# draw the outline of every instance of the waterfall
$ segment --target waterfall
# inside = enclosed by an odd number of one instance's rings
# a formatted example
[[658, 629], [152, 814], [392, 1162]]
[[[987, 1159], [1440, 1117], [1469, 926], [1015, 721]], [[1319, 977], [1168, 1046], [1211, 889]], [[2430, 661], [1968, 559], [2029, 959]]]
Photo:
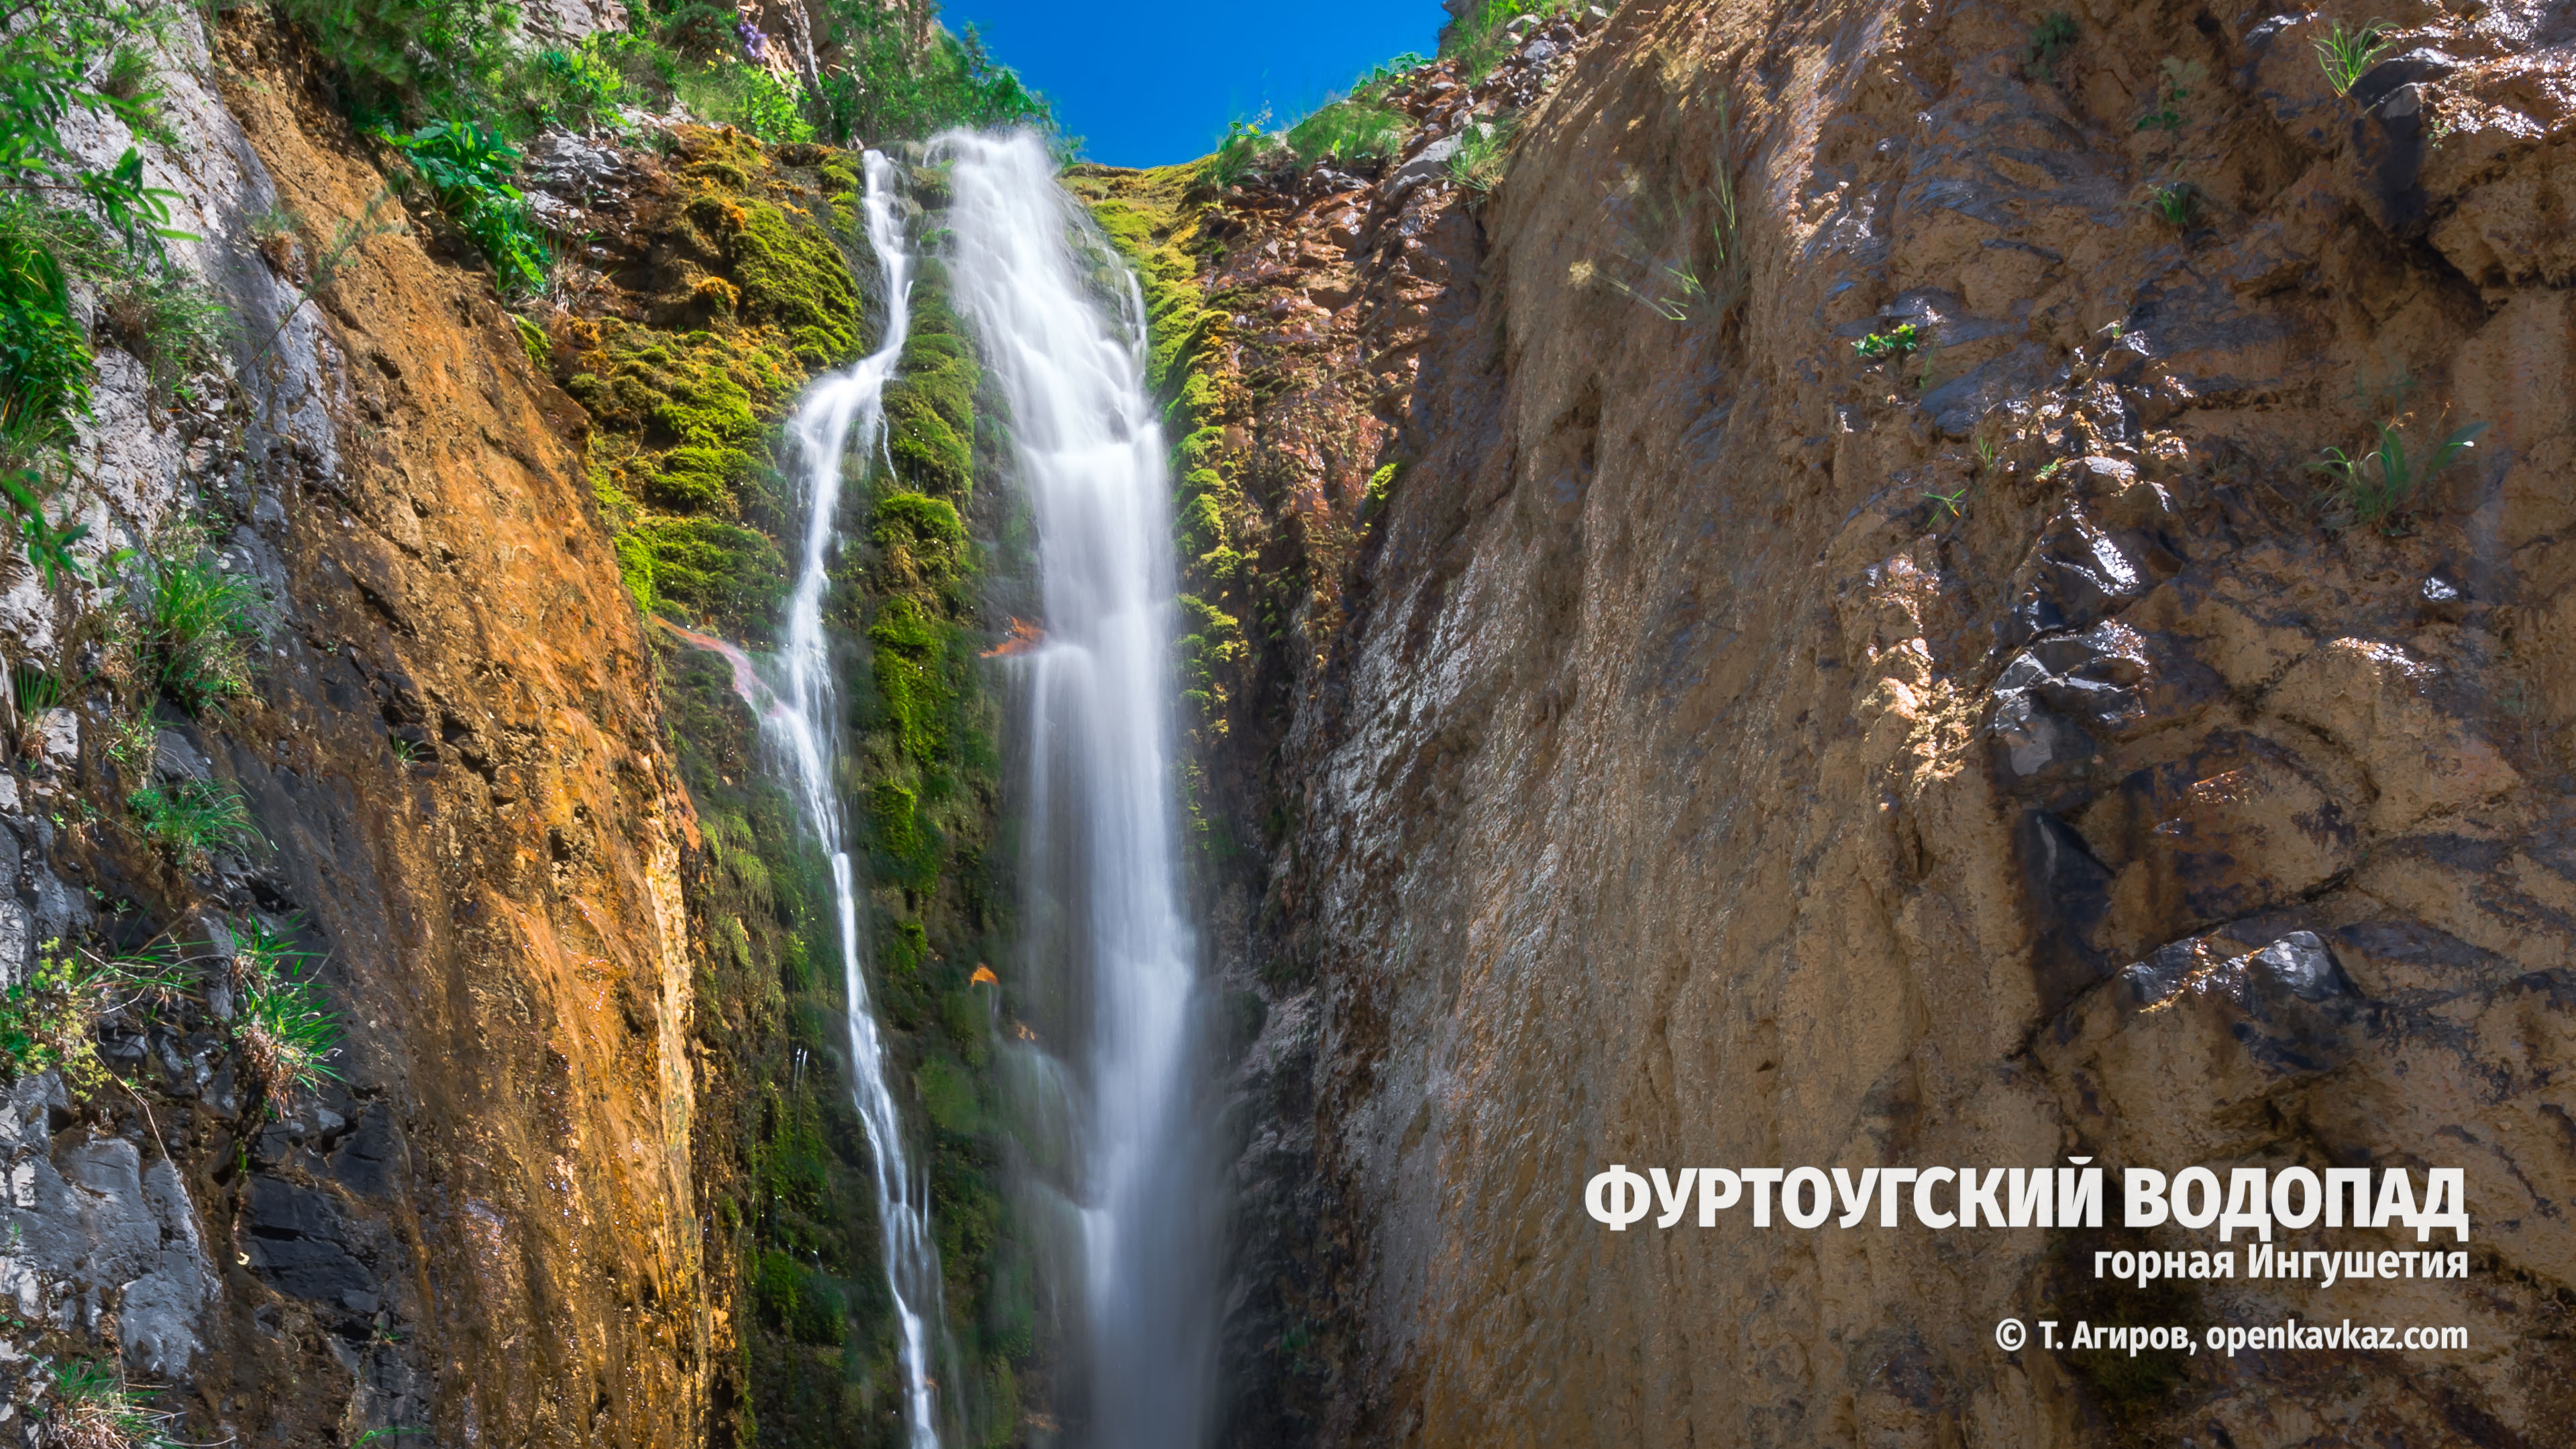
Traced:
[[940, 1313], [940, 1267], [929, 1224], [927, 1184], [917, 1179], [904, 1147], [900, 1116], [887, 1079], [887, 1053], [863, 971], [856, 881], [835, 777], [838, 753], [834, 687], [822, 613], [839, 512], [845, 455], [854, 448], [863, 456], [879, 447], [883, 430], [882, 390], [902, 354], [908, 331], [912, 262], [898, 221], [893, 164], [873, 150], [865, 154], [867, 234], [880, 262], [887, 301], [887, 328], [879, 349], [848, 369], [813, 384], [791, 424], [802, 458], [808, 521], [779, 664], [783, 672], [780, 706], [766, 713], [765, 726], [788, 760], [803, 808], [830, 863], [847, 1000], [851, 1091], [870, 1140], [887, 1275], [899, 1324], [911, 1449], [940, 1449], [929, 1337]]
[[1216, 1220], [1201, 1101], [1196, 943], [1180, 899], [1174, 734], [1173, 561], [1166, 443], [1144, 381], [1144, 312], [1135, 281], [1055, 180], [1053, 163], [1037, 137], [947, 134], [933, 152], [951, 163], [952, 285], [1007, 409], [1017, 473], [1034, 521], [1045, 643], [1012, 659], [1020, 742], [1026, 758], [1023, 841], [1032, 975], [1031, 994], [1062, 1005], [1053, 1047], [1074, 1100], [1057, 1191], [1074, 1206], [1081, 1263], [1063, 1277], [1083, 1308], [1081, 1439], [1096, 1449], [1195, 1449], [1207, 1436], [1214, 1365]]

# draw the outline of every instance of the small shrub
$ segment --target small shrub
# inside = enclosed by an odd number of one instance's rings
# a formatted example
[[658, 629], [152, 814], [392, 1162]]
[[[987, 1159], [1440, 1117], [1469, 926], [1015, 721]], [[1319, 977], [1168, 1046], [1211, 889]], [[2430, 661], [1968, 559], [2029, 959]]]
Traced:
[[2339, 21], [2314, 43], [2321, 68], [2334, 94], [2346, 97], [2363, 76], [2394, 47], [2394, 42], [2381, 38], [2389, 22], [2373, 18], [2349, 32]]
[[0, 1051], [15, 1077], [55, 1069], [75, 1099], [84, 1099], [107, 1084], [108, 1074], [97, 1053], [96, 1035], [101, 1019], [146, 1006], [167, 1006], [181, 999], [188, 984], [169, 952], [149, 951], [109, 959], [82, 948], [67, 948], [57, 939], [43, 942], [29, 976], [0, 995]]
[[2079, 41], [2080, 32], [2074, 19], [2067, 12], [2060, 11], [2047, 14], [2034, 30], [2025, 52], [2024, 72], [2035, 79], [2050, 83], [2056, 82], [2055, 64]]
[[552, 258], [524, 197], [509, 181], [516, 169], [518, 152], [480, 122], [435, 121], [401, 138], [379, 130], [377, 137], [407, 153], [447, 214], [473, 240], [495, 270], [498, 289], [506, 295], [536, 292], [544, 288]]
[[250, 691], [250, 649], [259, 632], [256, 617], [262, 594], [251, 577], [223, 569], [190, 539], [182, 539], [177, 548], [150, 561], [151, 591], [142, 646], [154, 682], [194, 715]]
[[238, 789], [222, 781], [185, 779], [165, 785], [150, 784], [130, 792], [125, 803], [133, 814], [143, 840], [188, 874], [204, 870], [216, 851], [247, 852], [263, 840], [250, 818], [246, 801]]
[[1922, 342], [1921, 330], [1914, 323], [1903, 323], [1885, 332], [1873, 332], [1854, 343], [1855, 350], [1863, 359], [1874, 362], [1900, 357], [1915, 350]]
[[319, 967], [314, 953], [297, 949], [264, 922], [254, 921], [236, 931], [233, 984], [238, 995], [233, 1028], [247, 1074], [273, 1109], [281, 1109], [298, 1093], [317, 1090], [324, 1080], [338, 1077], [328, 1063], [339, 1054], [343, 1030], [314, 975]]
[[2426, 453], [2411, 453], [2403, 419], [2392, 419], [2378, 424], [2375, 441], [2357, 457], [2331, 447], [2307, 468], [2330, 479], [2325, 497], [2359, 526], [2377, 526], [2384, 532], [2399, 532], [2398, 521], [2418, 488], [2457, 462], [2489, 425], [2480, 421], [2452, 431]]

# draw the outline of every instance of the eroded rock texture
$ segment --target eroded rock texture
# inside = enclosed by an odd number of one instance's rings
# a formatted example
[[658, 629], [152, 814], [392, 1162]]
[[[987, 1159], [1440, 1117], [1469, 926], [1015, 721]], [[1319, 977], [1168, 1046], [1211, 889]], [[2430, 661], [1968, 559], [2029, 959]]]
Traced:
[[[2576, 1429], [2563, 1317], [2576, 1261], [2568, 1071], [2576, 1000], [2568, 529], [2576, 522], [2575, 329], [2563, 221], [2576, 103], [2563, 10], [2401, 11], [2392, 55], [2338, 97], [2316, 63], [2321, 16], [2097, 5], [2053, 48], [2025, 12], [1985, 4], [1822, 8], [1640, 1], [1593, 34], [1531, 37], [1570, 50], [1491, 198], [1468, 206], [1440, 176], [1316, 199], [1338, 250], [1278, 320], [1359, 332], [1402, 473], [1359, 545], [1330, 645], [1298, 658], [1271, 782], [1279, 846], [1234, 979], [1267, 981], [1267, 1025], [1249, 1055], [1235, 1442], [1372, 1444], [2564, 1443]], [[2465, 1168], [2475, 1274], [2460, 1283], [2213, 1281], [2150, 1299], [2092, 1281], [2095, 1247], [2215, 1247], [2197, 1236], [1722, 1228], [1607, 1233], [1582, 1211], [1582, 1183], [1608, 1164], [2043, 1165], [2075, 1154], [2115, 1165]], [[1992, 1344], [1994, 1321], [2056, 1309], [2109, 1322], [2466, 1324], [2465, 1353], [2193, 1356], [2147, 1372]], [[2359, 453], [2395, 418], [2419, 477], [2385, 519], [2321, 496], [2320, 449]], [[2304, 1231], [2302, 1247], [2415, 1247], [2413, 1232]], [[1277, 209], [1241, 205], [1240, 258], [1283, 231]], [[2437, 441], [2472, 422], [2489, 427], [2451, 467], [2420, 477]], [[1904, 324], [1919, 345], [1873, 362], [1854, 345]]]

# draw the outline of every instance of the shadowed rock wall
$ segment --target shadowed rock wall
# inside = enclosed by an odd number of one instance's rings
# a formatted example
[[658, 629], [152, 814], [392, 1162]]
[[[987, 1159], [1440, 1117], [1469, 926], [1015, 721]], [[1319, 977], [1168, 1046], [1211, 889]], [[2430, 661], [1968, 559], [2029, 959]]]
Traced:
[[[1340, 598], [1350, 623], [1300, 676], [1269, 799], [1285, 825], [1236, 980], [1285, 960], [1247, 1067], [1246, 1256], [1234, 1336], [1246, 1384], [1233, 1442], [1461, 1445], [2323, 1442], [2554, 1444], [2570, 1434], [2567, 1093], [2576, 881], [2568, 755], [2572, 294], [2559, 216], [2572, 153], [2564, 14], [2402, 10], [2391, 55], [2338, 97], [2315, 58], [2322, 20], [2162, 5], [2086, 9], [2059, 46], [2012, 8], [1640, 3], [1623, 5], [1530, 112], [1505, 181], [1479, 208], [1370, 185], [1347, 257], [1438, 284], [1404, 303], [1351, 302], [1362, 335], [1402, 311], [1425, 330], [1391, 406], [1403, 466]], [[2043, 1165], [2073, 1154], [2117, 1165], [2464, 1167], [2475, 1225], [2470, 1282], [2206, 1282], [2154, 1297], [2094, 1283], [2092, 1250], [2205, 1241], [2020, 1231], [1604, 1230], [1582, 1211], [1583, 1182], [1608, 1165]], [[2098, 1322], [2466, 1324], [2467, 1352], [2177, 1357], [2140, 1368], [1992, 1346], [1994, 1321], [2053, 1308]], [[2362, 518], [2306, 465], [2394, 420], [2416, 463], [2465, 424], [2489, 429], [2386, 518]], [[2413, 1233], [2302, 1232], [2302, 1247], [2414, 1248]], [[1917, 346], [1873, 363], [1854, 344], [1911, 323]]]

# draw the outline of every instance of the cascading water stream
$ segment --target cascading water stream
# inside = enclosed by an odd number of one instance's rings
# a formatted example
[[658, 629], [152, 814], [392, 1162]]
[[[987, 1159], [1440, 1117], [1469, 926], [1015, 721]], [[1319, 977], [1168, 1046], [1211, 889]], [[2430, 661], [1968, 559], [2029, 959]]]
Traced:
[[1007, 405], [1020, 485], [1034, 517], [1046, 643], [1016, 658], [1028, 772], [1023, 840], [1038, 968], [1057, 977], [1070, 1043], [1060, 1050], [1074, 1097], [1060, 1192], [1078, 1214], [1080, 1269], [1066, 1286], [1081, 1297], [1088, 1396], [1080, 1411], [1092, 1449], [1196, 1449], [1208, 1432], [1215, 1343], [1215, 1218], [1201, 1111], [1196, 941], [1181, 902], [1174, 758], [1173, 573], [1166, 444], [1144, 381], [1144, 313], [1135, 282], [1056, 182], [1053, 163], [1036, 137], [949, 134], [933, 146], [951, 168], [951, 284]]
[[912, 265], [897, 213], [894, 165], [877, 152], [866, 153], [866, 230], [882, 267], [888, 318], [885, 336], [875, 353], [812, 386], [792, 422], [803, 464], [808, 521], [797, 582], [789, 604], [780, 667], [780, 701], [764, 715], [764, 726], [787, 758], [804, 810], [830, 863], [846, 990], [852, 1094], [869, 1136], [888, 1278], [899, 1323], [911, 1449], [939, 1449], [930, 1335], [939, 1316], [940, 1266], [930, 1228], [926, 1185], [917, 1181], [901, 1135], [901, 1120], [888, 1080], [885, 1046], [862, 968], [857, 887], [835, 778], [838, 755], [834, 687], [822, 614], [839, 513], [844, 457], [853, 449], [864, 455], [879, 447], [883, 429], [882, 392], [907, 342]]

